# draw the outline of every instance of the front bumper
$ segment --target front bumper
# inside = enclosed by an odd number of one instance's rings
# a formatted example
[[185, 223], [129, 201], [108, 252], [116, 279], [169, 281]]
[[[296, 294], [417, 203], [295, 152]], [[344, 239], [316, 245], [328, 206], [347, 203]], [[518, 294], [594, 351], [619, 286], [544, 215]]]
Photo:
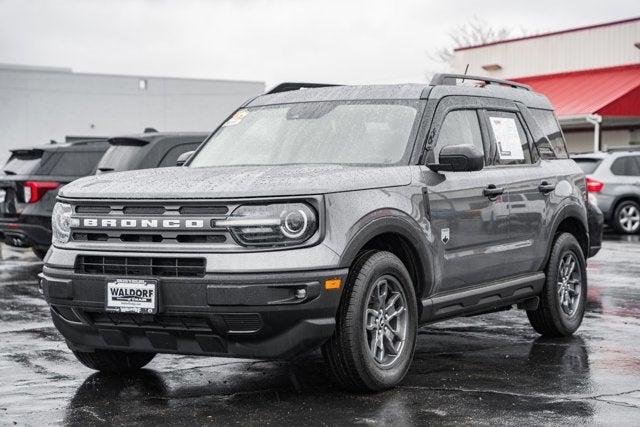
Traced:
[[72, 349], [83, 351], [98, 349], [256, 358], [285, 358], [318, 346], [331, 336], [335, 327], [335, 318], [340, 299], [341, 289], [328, 290], [324, 288], [324, 280], [338, 278], [345, 282], [347, 269], [324, 270], [290, 273], [246, 274], [207, 274], [202, 278], [158, 278], [158, 314], [152, 315], [105, 313], [106, 282], [114, 276], [78, 274], [72, 270], [45, 266], [40, 277], [40, 284], [45, 298], [50, 305], [53, 321]]

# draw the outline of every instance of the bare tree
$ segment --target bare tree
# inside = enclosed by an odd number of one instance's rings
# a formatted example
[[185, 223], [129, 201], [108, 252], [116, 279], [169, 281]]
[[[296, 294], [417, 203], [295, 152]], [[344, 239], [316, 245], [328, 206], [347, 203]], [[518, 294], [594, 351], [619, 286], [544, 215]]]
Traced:
[[[465, 23], [457, 26], [447, 33], [450, 40], [449, 46], [441, 48], [430, 54], [429, 55], [433, 60], [447, 65], [453, 68], [454, 54], [454, 49], [463, 47], [489, 43], [504, 40], [514, 34], [513, 28], [505, 27], [494, 28], [481, 18], [475, 17]], [[521, 28], [520, 32], [525, 35], [526, 31]]]

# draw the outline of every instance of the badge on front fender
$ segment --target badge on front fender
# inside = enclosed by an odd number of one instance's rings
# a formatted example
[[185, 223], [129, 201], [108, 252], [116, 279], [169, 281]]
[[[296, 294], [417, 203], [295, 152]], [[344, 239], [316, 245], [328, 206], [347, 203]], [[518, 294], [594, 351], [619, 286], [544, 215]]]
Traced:
[[442, 229], [441, 230], [441, 241], [446, 245], [450, 239], [450, 229], [448, 228], [444, 228]]

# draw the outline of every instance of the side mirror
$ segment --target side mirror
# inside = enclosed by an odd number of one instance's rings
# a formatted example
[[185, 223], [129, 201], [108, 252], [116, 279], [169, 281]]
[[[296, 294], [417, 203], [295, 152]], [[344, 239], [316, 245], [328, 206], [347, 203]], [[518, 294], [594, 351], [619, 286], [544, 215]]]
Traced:
[[478, 171], [484, 168], [484, 154], [480, 152], [471, 144], [462, 144], [458, 145], [451, 145], [443, 147], [439, 154], [438, 160], [438, 164], [428, 164], [429, 168], [437, 172], [442, 171], [453, 171], [457, 172], [464, 171]]
[[193, 154], [196, 151], [190, 151], [182, 153], [177, 159], [176, 162], [176, 166], [183, 166], [189, 159]]

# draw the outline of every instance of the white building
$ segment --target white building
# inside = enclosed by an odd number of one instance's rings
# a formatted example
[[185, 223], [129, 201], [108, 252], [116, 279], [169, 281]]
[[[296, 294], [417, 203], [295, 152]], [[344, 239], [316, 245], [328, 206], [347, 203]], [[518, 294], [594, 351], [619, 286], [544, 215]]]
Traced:
[[473, 74], [515, 80], [525, 83], [547, 96], [555, 107], [567, 139], [570, 151], [576, 152], [594, 150], [594, 141], [601, 148], [631, 144], [640, 144], [640, 17], [625, 20], [512, 39], [480, 45], [459, 48], [455, 52], [455, 72]]
[[4, 163], [9, 154], [9, 149], [45, 144], [52, 140], [62, 141], [68, 136], [105, 136], [142, 132], [145, 127], [152, 127], [160, 131], [211, 131], [231, 112], [248, 99], [264, 92], [264, 82], [173, 78], [75, 73], [70, 69], [20, 66], [0, 64], [0, 162]]

